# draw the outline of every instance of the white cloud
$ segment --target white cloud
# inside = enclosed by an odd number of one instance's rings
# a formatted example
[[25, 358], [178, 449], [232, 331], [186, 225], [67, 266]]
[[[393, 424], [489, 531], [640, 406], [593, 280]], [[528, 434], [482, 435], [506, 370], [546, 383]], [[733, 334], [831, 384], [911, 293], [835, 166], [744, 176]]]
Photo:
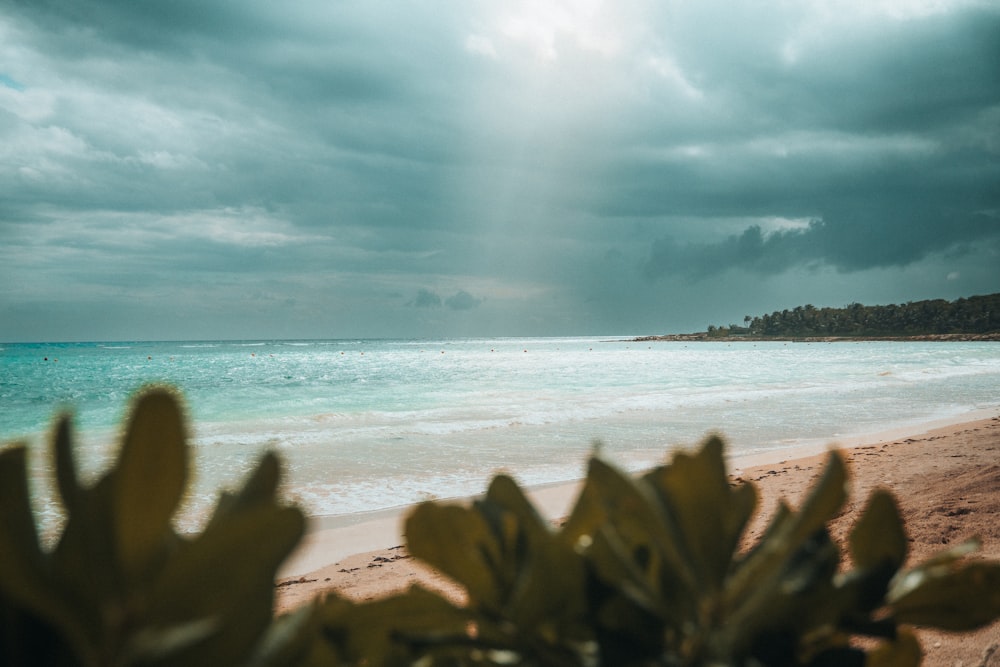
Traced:
[[650, 56], [647, 61], [648, 66], [658, 75], [672, 84], [685, 96], [695, 100], [699, 100], [703, 98], [704, 94], [699, 88], [692, 84], [683, 71], [672, 58], [665, 56]]
[[826, 9], [826, 14], [852, 15], [861, 17], [876, 16], [884, 16], [897, 20], [905, 20], [918, 19], [975, 7], [990, 7], [992, 3], [987, 0], [828, 0], [818, 3]]
[[142, 212], [99, 210], [83, 212], [72, 212], [51, 208], [44, 213], [52, 224], [21, 225], [20, 241], [34, 246], [93, 248], [105, 247], [120, 252], [138, 253], [161, 246], [167, 242], [178, 244], [205, 241], [236, 247], [273, 247], [314, 242], [324, 237], [298, 231], [286, 220], [256, 207], [241, 207], [200, 210], [165, 214]]
[[195, 238], [201, 237], [219, 243], [247, 247], [271, 247], [306, 242], [311, 238], [297, 232], [287, 221], [276, 217], [261, 209], [247, 208], [234, 209], [228, 208], [217, 211], [207, 211], [185, 216], [177, 216], [166, 221], [169, 225], [175, 220]]
[[497, 51], [491, 39], [485, 36], [476, 34], [472, 34], [467, 36], [465, 43], [466, 50], [475, 54], [489, 57], [495, 59], [497, 58]]
[[547, 2], [535, 2], [527, 0], [516, 4], [513, 10], [505, 9], [510, 5], [503, 5], [505, 12], [497, 19], [497, 28], [500, 34], [512, 41], [523, 44], [539, 59], [551, 61], [557, 59], [564, 44], [570, 44], [581, 50], [611, 57], [621, 49], [621, 41], [615, 25], [616, 4], [609, 5], [601, 0], [562, 0]]
[[814, 218], [794, 218], [775, 216], [767, 216], [758, 219], [756, 222], [765, 234], [772, 234], [778, 232], [783, 232], [793, 230], [806, 230], [814, 220]]
[[834, 38], [839, 38], [861, 30], [888, 28], [895, 22], [915, 21], [975, 8], [996, 9], [996, 4], [990, 0], [815, 0], [807, 3], [792, 3], [783, 8], [786, 12], [786, 19], [794, 28], [778, 48], [781, 60], [787, 65], [795, 66], [803, 55]]
[[[321, 2], [277, 10], [260, 0], [239, 5], [209, 0], [202, 16], [165, 4], [156, 21], [119, 3], [92, 2], [93, 13], [73, 12], [68, 3], [6, 3], [0, 13], [0, 266], [0, 285], [28, 278], [39, 292], [55, 293], [100, 271], [107, 285], [129, 286], [136, 275], [166, 294], [193, 282], [279, 280], [303, 304], [358, 293], [351, 326], [379, 335], [407, 335], [413, 315], [395, 312], [420, 285], [465, 307], [484, 299], [473, 312], [489, 336], [492, 322], [527, 331], [607, 330], [650, 321], [651, 306], [685, 290], [689, 304], [710, 303], [702, 284], [679, 282], [692, 273], [664, 271], [656, 284], [642, 278], [642, 266], [660, 239], [663, 258], [684, 265], [716, 257], [754, 228], [760, 257], [736, 257], [754, 270], [780, 272], [803, 257], [848, 272], [921, 263], [933, 253], [954, 252], [926, 273], [956, 290], [995, 282], [996, 227], [967, 212], [996, 211], [995, 168], [999, 145], [996, 70], [988, 68], [1000, 25], [996, 10], [948, 14], [973, 2], [681, 0], [478, 0], [451, 4], [448, 13], [425, 3], [362, 3], [332, 10]], [[572, 322], [547, 317], [554, 306], [575, 314]]]
[[51, 117], [56, 103], [56, 96], [47, 90], [30, 88], [19, 89], [7, 86], [0, 86], [0, 108], [10, 113], [17, 118], [28, 123], [40, 123]]
[[851, 133], [829, 131], [794, 131], [761, 138], [753, 138], [738, 146], [730, 146], [753, 153], [782, 157], [798, 155], [864, 156], [875, 155], [931, 155], [938, 147], [938, 143], [934, 140], [911, 134], [887, 134], [868, 136]]

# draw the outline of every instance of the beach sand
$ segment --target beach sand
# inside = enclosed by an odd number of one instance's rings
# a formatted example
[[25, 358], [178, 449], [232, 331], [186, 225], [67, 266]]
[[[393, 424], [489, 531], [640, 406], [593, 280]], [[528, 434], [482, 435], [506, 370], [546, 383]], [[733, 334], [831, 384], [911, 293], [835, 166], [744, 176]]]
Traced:
[[[849, 465], [851, 494], [842, 514], [830, 523], [831, 536], [842, 544], [873, 488], [889, 488], [899, 500], [910, 541], [910, 565], [967, 538], [977, 536], [984, 542], [980, 556], [1000, 561], [1000, 415], [983, 419], [934, 428], [918, 434], [884, 433], [856, 442], [830, 443], [841, 448]], [[302, 548], [286, 564], [277, 583], [277, 613], [293, 609], [330, 589], [355, 600], [369, 600], [403, 590], [416, 582], [461, 601], [461, 588], [407, 555], [400, 525], [407, 509], [403, 509], [365, 516], [317, 519]], [[748, 544], [755, 542], [781, 497], [797, 507], [821, 470], [827, 446], [791, 452], [780, 452], [751, 459], [734, 459], [729, 465], [733, 479], [756, 483], [762, 497], [758, 512], [747, 531]], [[920, 630], [925, 666], [1000, 667], [1000, 623], [973, 633], [953, 634]], [[531, 491], [537, 505], [547, 517], [563, 517], [574, 500], [579, 485], [568, 484]]]

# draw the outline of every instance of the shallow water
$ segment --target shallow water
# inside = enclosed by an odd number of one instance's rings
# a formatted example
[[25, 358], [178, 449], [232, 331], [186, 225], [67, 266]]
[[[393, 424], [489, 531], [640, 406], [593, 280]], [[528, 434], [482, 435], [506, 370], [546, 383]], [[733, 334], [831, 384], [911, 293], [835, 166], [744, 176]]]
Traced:
[[723, 432], [733, 453], [748, 453], [836, 439], [962, 415], [1000, 405], [1000, 345], [995, 343], [871, 342], [832, 343], [633, 343], [591, 338], [522, 339], [376, 340], [40, 344], [0, 344], [0, 439], [24, 438], [33, 443], [39, 510], [49, 519], [58, 513], [45, 496], [44, 434], [58, 406], [72, 407], [76, 415], [81, 466], [92, 478], [107, 464], [130, 395], [147, 382], [165, 382], [179, 387], [187, 399], [198, 473], [185, 523], [192, 524], [211, 504], [216, 488], [237, 483], [264, 449], [278, 450], [287, 463], [288, 493], [316, 515], [367, 511], [437, 497], [465, 496], [481, 492], [491, 474], [502, 468], [528, 485], [578, 478], [597, 439], [605, 456], [632, 470], [661, 461], [671, 446], [696, 444], [710, 430]]

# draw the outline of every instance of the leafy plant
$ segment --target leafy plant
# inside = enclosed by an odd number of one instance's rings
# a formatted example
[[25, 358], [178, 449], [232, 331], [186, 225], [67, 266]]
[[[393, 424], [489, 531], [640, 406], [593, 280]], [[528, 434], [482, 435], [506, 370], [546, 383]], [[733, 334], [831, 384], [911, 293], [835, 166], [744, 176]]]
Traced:
[[753, 484], [729, 485], [721, 440], [710, 437], [696, 454], [680, 453], [670, 463], [636, 479], [595, 458], [591, 460], [585, 486], [567, 522], [556, 530], [543, 521], [511, 478], [497, 476], [485, 496], [468, 507], [434, 503], [419, 505], [405, 523], [409, 551], [464, 585], [469, 604], [458, 608], [417, 587], [400, 598], [353, 606], [335, 595], [317, 607], [323, 635], [345, 661], [361, 661], [365, 655], [345, 650], [361, 633], [373, 644], [394, 646], [378, 653], [378, 664], [450, 663], [577, 665], [919, 665], [922, 653], [911, 626], [922, 625], [960, 631], [978, 628], [1000, 617], [1000, 563], [962, 560], [976, 545], [969, 542], [913, 569], [903, 570], [908, 543], [894, 498], [885, 491], [875, 491], [848, 539], [853, 569], [843, 570], [840, 551], [828, 535], [825, 524], [839, 513], [847, 496], [845, 466], [839, 454], [831, 452], [823, 475], [799, 511], [781, 504], [759, 545], [744, 554], [739, 542], [758, 500]]
[[823, 474], [798, 511], [782, 503], [759, 543], [750, 550], [741, 549], [743, 533], [758, 504], [753, 484], [729, 485], [721, 439], [709, 438], [697, 453], [676, 453], [671, 463], [634, 478], [593, 457], [582, 491], [568, 519], [557, 529], [543, 519], [510, 477], [496, 476], [483, 497], [468, 506], [431, 502], [416, 507], [405, 522], [408, 550], [464, 586], [468, 603], [459, 605], [419, 586], [385, 599], [357, 604], [333, 593], [280, 618], [272, 619], [274, 573], [304, 532], [302, 512], [277, 502], [278, 459], [267, 454], [238, 493], [222, 495], [202, 534], [177, 535], [170, 523], [187, 485], [188, 452], [178, 400], [169, 390], [154, 388], [138, 396], [116, 464], [92, 487], [81, 486], [75, 471], [68, 418], [59, 419], [53, 444], [57, 486], [68, 518], [53, 550], [42, 549], [30, 510], [24, 446], [0, 451], [0, 664], [63, 665], [450, 665], [454, 664], [731, 666], [840, 665], [907, 666], [920, 664], [921, 654], [913, 625], [965, 632], [1000, 618], [1000, 563], [966, 559], [978, 546], [968, 542], [907, 570], [907, 537], [893, 496], [874, 491], [848, 539], [850, 570], [825, 528], [847, 499], [847, 473], [839, 453], [831, 453]]
[[203, 532], [191, 537], [176, 534], [170, 521], [184, 495], [188, 477], [188, 451], [179, 403], [168, 389], [152, 388], [137, 398], [116, 464], [94, 485], [86, 488], [79, 483], [74, 462], [69, 417], [60, 417], [54, 435], [53, 452], [58, 491], [67, 516], [65, 525], [52, 551], [41, 548], [29, 504], [24, 446], [13, 446], [0, 454], [0, 663], [33, 665], [233, 665], [248, 660], [271, 621], [275, 571], [303, 534], [304, 518], [299, 510], [282, 506], [275, 500], [280, 468], [275, 456], [266, 455], [238, 493], [224, 493]]

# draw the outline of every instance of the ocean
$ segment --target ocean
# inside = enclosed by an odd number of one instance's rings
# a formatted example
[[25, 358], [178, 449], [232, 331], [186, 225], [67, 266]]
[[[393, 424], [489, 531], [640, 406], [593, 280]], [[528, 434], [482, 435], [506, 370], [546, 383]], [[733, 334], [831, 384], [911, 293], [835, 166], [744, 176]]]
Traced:
[[79, 463], [90, 480], [96, 478], [114, 454], [130, 396], [146, 383], [168, 383], [185, 395], [197, 473], [180, 528], [196, 527], [213, 503], [218, 488], [236, 486], [264, 450], [276, 450], [285, 462], [285, 495], [314, 515], [342, 515], [376, 510], [431, 499], [480, 494], [493, 474], [505, 470], [527, 486], [579, 479], [594, 448], [621, 467], [636, 470], [662, 462], [674, 447], [695, 445], [711, 431], [723, 434], [733, 454], [768, 452], [960, 417], [1000, 406], [1000, 344], [988, 342], [851, 342], [829, 343], [742, 342], [631, 342], [602, 338], [600, 337], [407, 340], [241, 341], [0, 344], [0, 441], [25, 440], [31, 445], [36, 509], [43, 523], [58, 522], [59, 508], [51, 501], [47, 435], [57, 409], [73, 410]]

